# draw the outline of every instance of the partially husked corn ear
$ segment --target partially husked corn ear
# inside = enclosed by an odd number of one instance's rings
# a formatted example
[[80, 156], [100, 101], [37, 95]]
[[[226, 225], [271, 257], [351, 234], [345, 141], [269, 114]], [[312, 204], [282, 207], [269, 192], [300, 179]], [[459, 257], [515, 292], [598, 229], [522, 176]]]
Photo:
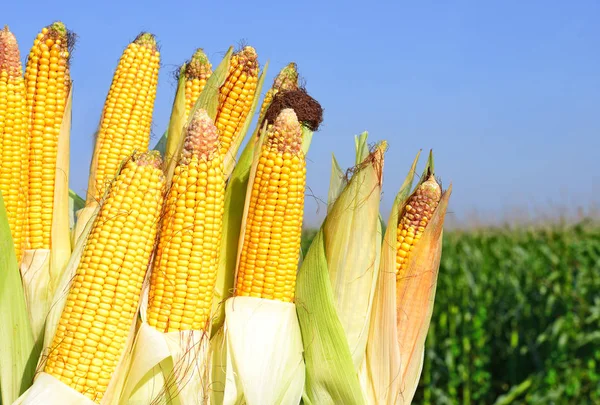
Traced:
[[90, 179], [88, 194], [88, 199], [100, 200], [108, 184], [114, 177], [123, 159], [135, 152], [144, 152], [148, 150], [157, 85], [160, 57], [155, 38], [151, 33], [142, 33], [124, 50], [117, 66], [105, 103], [96, 140], [95, 159], [95, 173]]
[[299, 259], [306, 173], [305, 158], [302, 148], [302, 139], [301, 126], [293, 109], [283, 109], [267, 133], [260, 156], [252, 186], [244, 234], [243, 245], [239, 261], [235, 296], [252, 296], [290, 302], [294, 301], [296, 275]]
[[155, 242], [165, 186], [165, 180], [158, 151], [132, 156], [111, 185], [106, 199], [101, 207], [88, 238], [49, 351], [45, 371], [94, 401], [100, 402], [125, 348], [126, 341], [138, 307], [143, 282]]
[[55, 174], [58, 148], [58, 139], [68, 95], [71, 88], [71, 81], [69, 71], [69, 60], [72, 38], [62, 22], [56, 22], [43, 29], [37, 36], [28, 57], [25, 74], [25, 79], [27, 90], [27, 110], [30, 135], [27, 233], [27, 245], [29, 249], [51, 249], [51, 234], [54, 197]]
[[229, 72], [225, 82], [220, 89], [219, 104], [215, 122], [218, 130], [221, 144], [220, 149], [221, 155], [227, 155], [231, 146], [238, 137], [251, 108], [255, 96], [257, 86], [259, 70], [256, 51], [252, 46], [246, 46], [239, 52], [233, 55], [230, 62]]
[[185, 117], [185, 122], [187, 122], [190, 112], [204, 88], [208, 79], [212, 74], [212, 66], [207, 56], [201, 48], [198, 48], [186, 66], [184, 71], [185, 77], [185, 102], [186, 106]]
[[281, 91], [285, 91], [298, 90], [298, 72], [296, 63], [292, 62], [281, 70], [274, 80], [273, 86], [266, 93], [261, 106], [259, 117], [262, 117], [270, 105], [275, 95]]
[[219, 153], [218, 134], [215, 126], [205, 110], [199, 108], [190, 124], [184, 143], [184, 148], [181, 161], [176, 167], [167, 200], [164, 218], [150, 283], [148, 314], [148, 323], [161, 332], [173, 332], [187, 330], [206, 330], [209, 325], [209, 321], [220, 250], [222, 220], [224, 209], [225, 182], [222, 157]]
[[402, 210], [398, 224], [397, 234], [396, 275], [399, 281], [405, 274], [410, 256], [411, 252], [421, 237], [441, 199], [442, 192], [440, 186], [432, 174], [428, 179], [418, 186], [416, 190], [407, 201]]
[[18, 45], [15, 37], [6, 26], [0, 33], [0, 188], [5, 204], [10, 228], [15, 248], [17, 260], [21, 258], [23, 238], [23, 229], [25, 221], [27, 197], [29, 138], [26, 102], [26, 93], [25, 84]]

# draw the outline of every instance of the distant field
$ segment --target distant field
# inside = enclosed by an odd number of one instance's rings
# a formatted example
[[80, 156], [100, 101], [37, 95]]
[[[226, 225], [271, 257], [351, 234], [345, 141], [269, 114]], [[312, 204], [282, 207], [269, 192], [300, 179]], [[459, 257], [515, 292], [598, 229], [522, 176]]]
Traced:
[[[428, 337], [424, 370], [414, 404], [596, 404], [600, 403], [600, 224], [582, 222], [574, 225], [527, 229], [495, 229], [446, 232], [432, 324]], [[306, 230], [302, 248], [308, 246], [315, 231]]]

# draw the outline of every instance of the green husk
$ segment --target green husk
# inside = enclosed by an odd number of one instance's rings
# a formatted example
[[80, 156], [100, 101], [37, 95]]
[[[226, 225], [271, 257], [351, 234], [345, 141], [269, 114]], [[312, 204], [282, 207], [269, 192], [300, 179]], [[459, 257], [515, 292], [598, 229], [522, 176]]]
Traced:
[[327, 214], [324, 230], [325, 244], [331, 285], [335, 300], [338, 315], [344, 328], [355, 366], [359, 367], [364, 357], [370, 313], [379, 268], [381, 224], [379, 220], [379, 208], [381, 189], [384, 144], [377, 145], [372, 153], [365, 156], [367, 133], [357, 137], [357, 159], [362, 159], [355, 169], [352, 177]]
[[330, 179], [330, 185], [328, 193], [327, 209], [328, 213], [343, 190], [346, 186], [348, 182], [345, 173], [342, 169], [337, 160], [334, 154], [332, 154], [332, 169]]
[[176, 167], [183, 143], [184, 132], [183, 128], [186, 123], [184, 122], [185, 116], [185, 73], [186, 63], [180, 69], [177, 89], [173, 104], [167, 133], [172, 135], [167, 137], [166, 142], [164, 156], [166, 164], [166, 170], [167, 190]]
[[0, 404], [12, 404], [32, 384], [38, 358], [42, 348], [36, 344], [31, 326], [23, 287], [3, 199], [0, 192], [0, 253], [0, 306], [0, 341], [3, 345], [0, 351]]
[[334, 158], [329, 199], [331, 204], [326, 218], [310, 247], [298, 274], [296, 293], [297, 310], [304, 342], [307, 377], [303, 401], [308, 404], [361, 404], [366, 402], [361, 389], [357, 371], [364, 357], [371, 305], [378, 271], [381, 225], [378, 217], [383, 151], [385, 144], [378, 145], [373, 153], [365, 155], [367, 134], [356, 137], [357, 159], [362, 159], [350, 181], [346, 180]]
[[334, 297], [330, 284], [325, 250], [324, 231], [322, 227], [315, 237], [306, 255], [297, 276], [296, 299], [296, 308], [302, 334], [306, 372], [305, 389], [302, 400], [305, 405], [349, 404], [366, 404], [343, 328], [336, 311]]

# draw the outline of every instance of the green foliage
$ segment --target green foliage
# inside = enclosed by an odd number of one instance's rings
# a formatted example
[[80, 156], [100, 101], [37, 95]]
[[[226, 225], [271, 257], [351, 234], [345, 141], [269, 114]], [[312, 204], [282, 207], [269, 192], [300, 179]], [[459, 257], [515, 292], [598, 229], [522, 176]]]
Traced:
[[[595, 404], [600, 402], [600, 225], [582, 222], [576, 225], [533, 229], [495, 229], [471, 231], [446, 231], [433, 317], [428, 335], [424, 368], [414, 404]], [[306, 230], [303, 234], [303, 251], [310, 243], [314, 231]]]
[[484, 230], [472, 232], [446, 232], [432, 324], [428, 337], [425, 365], [415, 404], [489, 404], [493, 403], [554, 404], [577, 404], [600, 403], [600, 240], [600, 226], [584, 223], [578, 225], [527, 230]]

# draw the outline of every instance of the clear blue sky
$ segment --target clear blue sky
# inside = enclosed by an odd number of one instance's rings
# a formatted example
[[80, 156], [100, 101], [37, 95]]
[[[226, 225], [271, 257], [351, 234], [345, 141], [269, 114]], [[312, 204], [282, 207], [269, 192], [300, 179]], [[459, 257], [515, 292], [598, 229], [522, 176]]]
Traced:
[[[308, 184], [314, 195], [326, 200], [332, 151], [346, 168], [353, 163], [353, 136], [368, 129], [371, 141], [387, 139], [390, 146], [386, 159], [382, 208], [386, 217], [393, 198], [417, 150], [434, 148], [437, 173], [446, 184], [453, 183], [452, 215], [462, 221], [474, 210], [489, 216], [501, 215], [511, 208], [571, 204], [588, 205], [600, 201], [600, 170], [596, 162], [600, 152], [600, 2], [591, 0], [567, 1], [444, 1], [336, 2], [332, 1], [262, 2], [111, 1], [27, 1], [3, 1], [0, 24], [9, 24], [19, 41], [23, 58], [40, 28], [60, 18], [79, 36], [72, 66], [72, 77], [75, 84], [72, 140], [71, 187], [80, 193], [85, 190], [95, 130], [116, 64], [124, 47], [142, 30], [153, 32], [161, 44], [162, 63], [154, 120], [154, 140], [159, 138], [167, 124], [175, 88], [172, 70], [188, 58], [196, 47], [204, 47], [215, 66], [228, 46], [244, 42], [257, 48], [261, 64], [269, 60], [271, 65], [266, 83], [269, 87], [278, 69], [295, 60], [311, 94], [322, 103], [326, 119], [309, 152]], [[306, 218], [311, 225], [324, 215], [325, 207], [308, 197]]]

